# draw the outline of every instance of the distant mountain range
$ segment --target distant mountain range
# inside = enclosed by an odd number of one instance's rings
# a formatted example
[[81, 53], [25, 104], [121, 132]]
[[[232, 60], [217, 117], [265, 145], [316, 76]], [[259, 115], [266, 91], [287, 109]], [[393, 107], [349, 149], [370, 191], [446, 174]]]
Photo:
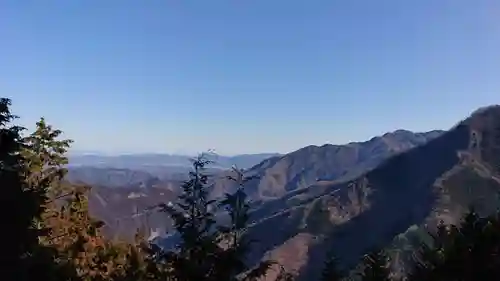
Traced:
[[[151, 187], [166, 182], [181, 180], [185, 179], [191, 166], [191, 157], [183, 155], [159, 154], [130, 154], [110, 156], [101, 154], [74, 153], [69, 155], [69, 171], [67, 179], [72, 182], [77, 182], [100, 186], [111, 187], [126, 187], [130, 188], [141, 187]], [[280, 154], [274, 153], [264, 153], [260, 154], [245, 154], [233, 156], [219, 156], [213, 155], [209, 157], [215, 162], [210, 168], [214, 173], [220, 170], [229, 169], [234, 165], [240, 168], [247, 169], [270, 157], [278, 156]]]
[[[92, 153], [72, 153], [69, 157], [71, 167], [80, 166], [88, 166], [106, 168], [130, 169], [147, 170], [153, 167], [190, 167], [192, 156], [169, 154], [157, 154], [153, 153], [145, 154], [134, 154], [108, 155]], [[259, 154], [244, 154], [232, 156], [227, 156], [215, 155], [211, 157], [214, 162], [213, 168], [227, 169], [234, 165], [243, 168], [249, 168], [259, 163], [263, 160], [280, 154], [276, 153], [261, 153]]]

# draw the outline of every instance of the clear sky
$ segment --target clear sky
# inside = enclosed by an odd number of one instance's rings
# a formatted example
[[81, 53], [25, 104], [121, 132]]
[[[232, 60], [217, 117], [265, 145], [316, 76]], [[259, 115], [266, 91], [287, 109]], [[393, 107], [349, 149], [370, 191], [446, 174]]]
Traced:
[[480, 106], [500, 102], [500, 0], [312, 0], [105, 0], [30, 0], [3, 0], [0, 4], [0, 94], [13, 99], [13, 111], [22, 117], [20, 123], [30, 127], [41, 115], [75, 140], [75, 149], [111, 152], [195, 152], [213, 148], [221, 154], [264, 152], [288, 152], [309, 144], [340, 143], [365, 140], [379, 134], [401, 128], [419, 131], [448, 128]]

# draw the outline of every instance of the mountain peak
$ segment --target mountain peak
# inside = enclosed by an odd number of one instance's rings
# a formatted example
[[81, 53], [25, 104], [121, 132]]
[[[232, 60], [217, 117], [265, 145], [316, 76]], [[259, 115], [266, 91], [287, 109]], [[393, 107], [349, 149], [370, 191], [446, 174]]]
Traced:
[[463, 123], [466, 125], [470, 125], [471, 129], [480, 130], [485, 130], [492, 129], [496, 127], [500, 126], [500, 105], [490, 105], [492, 106], [483, 107], [478, 109], [471, 114], [469, 118], [467, 118]]
[[472, 117], [483, 114], [490, 114], [495, 111], [500, 111], [500, 105], [498, 104], [493, 104], [495, 105], [490, 105], [478, 108], [471, 114], [471, 118]]

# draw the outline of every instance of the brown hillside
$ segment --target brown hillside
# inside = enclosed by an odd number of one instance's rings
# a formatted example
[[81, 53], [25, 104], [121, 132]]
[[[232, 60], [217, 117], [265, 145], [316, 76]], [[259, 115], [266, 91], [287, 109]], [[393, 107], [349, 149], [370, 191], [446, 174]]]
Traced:
[[[319, 181], [344, 180], [352, 179], [373, 168], [389, 157], [425, 143], [441, 134], [441, 131], [434, 131], [423, 133], [415, 133], [404, 130], [397, 131], [373, 138], [368, 141], [351, 143], [344, 145], [334, 145], [328, 144], [321, 146], [308, 146], [288, 154], [268, 159], [248, 170], [248, 175], [253, 175], [259, 178], [248, 183], [247, 189], [253, 199], [265, 201], [282, 197], [289, 192], [305, 188]], [[232, 181], [222, 180], [216, 181], [214, 188], [214, 196], [220, 196], [224, 192], [232, 188]]]
[[[152, 212], [148, 213], [144, 211], [150, 207], [173, 200], [178, 196], [173, 191], [167, 188], [158, 187], [144, 188], [113, 188], [96, 186], [92, 188], [89, 200], [90, 209], [92, 214], [105, 222], [105, 233], [110, 236], [115, 236], [126, 239], [132, 239], [139, 227], [147, 227], [148, 229], [154, 229], [159, 228], [163, 230], [170, 225], [170, 220], [164, 213]], [[139, 212], [141, 215], [134, 215]]]
[[[304, 241], [310, 246], [304, 261], [295, 261], [296, 257], [290, 256], [290, 263], [284, 265], [290, 270], [298, 270], [302, 280], [310, 280], [317, 277], [327, 250], [333, 248], [344, 266], [351, 267], [355, 265], [363, 254], [375, 248], [390, 246], [395, 236], [406, 231], [413, 225], [432, 230], [438, 221], [455, 222], [469, 205], [475, 205], [483, 214], [490, 212], [498, 207], [497, 195], [500, 191], [500, 106], [493, 106], [476, 113], [443, 135], [409, 151], [396, 155], [350, 184], [345, 183], [325, 182], [312, 186], [308, 189], [318, 194], [308, 197], [307, 191], [299, 195], [306, 199], [297, 201], [273, 216], [259, 221], [252, 229], [251, 234], [267, 242], [255, 252], [254, 260], [264, 257], [266, 252], [272, 251], [274, 255], [283, 256], [279, 253], [291, 238], [296, 245], [298, 239], [312, 235], [316, 239]], [[300, 264], [304, 265], [299, 268], [292, 268]], [[275, 201], [283, 203], [284, 198]]]

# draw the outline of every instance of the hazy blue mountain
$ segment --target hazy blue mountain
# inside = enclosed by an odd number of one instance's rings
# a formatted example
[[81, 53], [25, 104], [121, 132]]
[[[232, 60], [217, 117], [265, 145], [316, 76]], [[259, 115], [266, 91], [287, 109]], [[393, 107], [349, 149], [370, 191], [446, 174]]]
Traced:
[[[79, 166], [87, 166], [126, 169], [136, 169], [148, 171], [152, 167], [189, 167], [191, 164], [190, 159], [193, 157], [185, 155], [151, 153], [145, 154], [132, 154], [110, 155], [91, 153], [72, 153], [69, 158], [70, 162], [70, 167]], [[246, 154], [231, 156], [213, 156], [215, 163], [214, 167], [225, 169], [235, 165], [241, 168], [249, 168], [268, 158], [280, 155], [277, 153], [262, 153], [258, 154]]]
[[[154, 186], [169, 184], [173, 182], [180, 182], [186, 179], [188, 172], [191, 167], [190, 156], [169, 154], [131, 154], [110, 156], [110, 155], [90, 153], [71, 153], [69, 159], [68, 172], [67, 179], [72, 182], [77, 182], [100, 186], [129, 188], [134, 187], [141, 187], [146, 188]], [[234, 165], [241, 168], [248, 169], [268, 158], [279, 155], [275, 153], [264, 153], [260, 154], [248, 154], [232, 156], [211, 156], [215, 163], [210, 168], [212, 173], [216, 173], [222, 170], [231, 168]]]

